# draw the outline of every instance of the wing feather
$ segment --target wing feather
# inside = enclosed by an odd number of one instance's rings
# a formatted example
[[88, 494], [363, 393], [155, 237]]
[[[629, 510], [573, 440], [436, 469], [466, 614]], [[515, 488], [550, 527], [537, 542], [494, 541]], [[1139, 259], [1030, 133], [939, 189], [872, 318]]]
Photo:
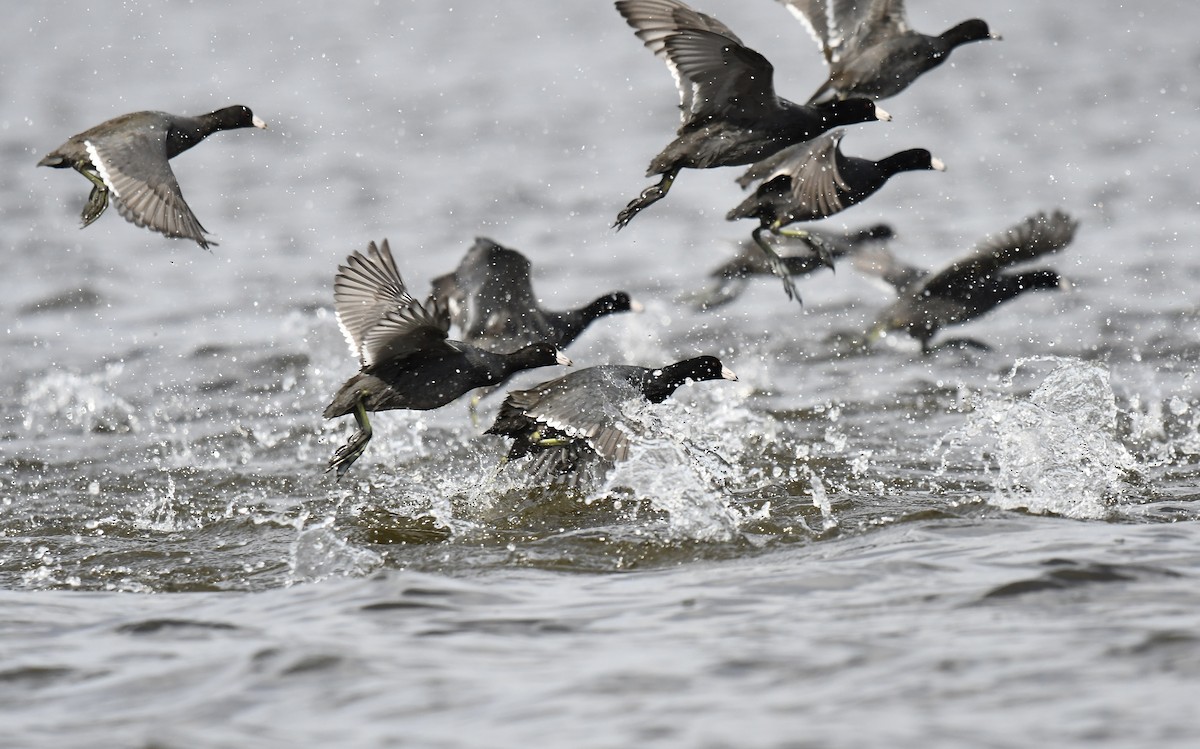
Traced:
[[109, 190], [120, 215], [128, 221], [140, 227], [147, 228], [169, 237], [192, 239], [205, 248], [217, 244], [205, 238], [206, 232], [184, 199], [177, 180], [165, 156], [165, 134], [161, 129], [135, 133], [132, 137], [120, 141], [88, 140], [84, 143], [89, 158]]

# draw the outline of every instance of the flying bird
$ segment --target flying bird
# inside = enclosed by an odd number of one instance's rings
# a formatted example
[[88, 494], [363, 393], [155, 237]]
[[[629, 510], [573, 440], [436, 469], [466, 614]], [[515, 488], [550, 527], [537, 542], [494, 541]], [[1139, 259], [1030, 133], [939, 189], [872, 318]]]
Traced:
[[525, 390], [510, 392], [488, 432], [513, 439], [506, 461], [533, 455], [527, 469], [535, 479], [551, 484], [577, 485], [585, 478], [604, 468], [627, 458], [631, 444], [637, 439], [623, 410], [630, 404], [663, 402], [685, 383], [719, 379], [736, 380], [737, 376], [714, 356], [700, 356], [655, 369], [629, 365], [602, 365], [583, 369]]
[[[832, 257], [819, 236], [807, 230], [789, 230], [784, 228], [794, 223], [813, 221], [834, 215], [865, 200], [879, 190], [894, 175], [904, 171], [923, 170], [944, 171], [944, 164], [926, 149], [911, 149], [899, 152], [878, 161], [844, 155], [839, 147], [845, 131], [835, 130], [808, 143], [793, 146], [754, 166], [738, 180], [744, 187], [756, 181], [761, 181], [753, 193], [726, 215], [727, 221], [747, 218], [758, 219], [759, 224], [752, 232], [752, 238], [774, 265], [778, 256], [762, 236], [764, 230], [776, 235], [799, 237], [809, 242], [828, 265], [832, 266]], [[785, 289], [791, 299], [793, 287], [785, 282]]]
[[1002, 38], [992, 32], [985, 21], [978, 19], [963, 21], [939, 35], [928, 35], [912, 30], [906, 19], [904, 0], [780, 0], [807, 29], [819, 47], [830, 69], [828, 80], [809, 99], [810, 105], [857, 97], [864, 97], [877, 100], [894, 96], [905, 89], [924, 73], [942, 64], [956, 47], [975, 41]]
[[267, 128], [266, 124], [247, 107], [238, 105], [193, 117], [154, 111], [144, 111], [122, 115], [73, 136], [39, 161], [38, 166], [75, 169], [92, 183], [93, 187], [82, 212], [82, 226], [86, 227], [99, 218], [107, 207], [111, 196], [121, 216], [131, 223], [171, 237], [192, 239], [204, 248], [217, 244], [205, 237], [207, 233], [185, 201], [169, 160], [198, 144], [214, 132], [248, 127]]
[[[1062, 250], [1073, 240], [1079, 222], [1058, 209], [1051, 213], [1039, 212], [1002, 232], [985, 238], [968, 254], [935, 273], [898, 261], [886, 248], [875, 246], [855, 255], [854, 265], [860, 271], [882, 279], [896, 289], [899, 298], [879, 314], [868, 338], [873, 341], [893, 330], [903, 331], [920, 342], [924, 354], [934, 350], [931, 341], [942, 327], [967, 322], [1028, 291], [1062, 289], [1066, 281], [1050, 268], [1010, 273], [1009, 268]], [[962, 338], [958, 343], [987, 349], [985, 344]]]

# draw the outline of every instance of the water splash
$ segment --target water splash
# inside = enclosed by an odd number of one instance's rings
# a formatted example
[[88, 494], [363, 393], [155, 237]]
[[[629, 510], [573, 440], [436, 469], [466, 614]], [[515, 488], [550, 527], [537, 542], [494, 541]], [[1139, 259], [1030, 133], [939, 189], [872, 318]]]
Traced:
[[131, 526], [135, 528], [166, 533], [178, 532], [197, 527], [201, 524], [193, 519], [184, 517], [180, 511], [175, 478], [167, 473], [165, 488], [159, 490], [148, 482], [146, 491], [149, 496], [146, 502], [139, 506], [135, 506]]
[[109, 364], [102, 372], [89, 375], [61, 372], [51, 372], [37, 377], [28, 382], [22, 401], [24, 414], [23, 425], [26, 430], [41, 434], [54, 430], [62, 423], [83, 432], [102, 433], [122, 433], [138, 431], [140, 424], [133, 405], [111, 392], [114, 382], [120, 378], [123, 368], [120, 363]]
[[1116, 506], [1130, 499], [1131, 478], [1137, 476], [1138, 462], [1117, 436], [1118, 409], [1108, 370], [1099, 364], [1057, 357], [1037, 357], [1018, 360], [1001, 383], [1001, 387], [1012, 392], [1016, 378], [1033, 370], [1033, 365], [1049, 363], [1055, 366], [1028, 395], [982, 396], [974, 404], [975, 410], [965, 429], [954, 437], [982, 435], [992, 443], [985, 447], [995, 459], [994, 490], [987, 502], [1005, 509], [1023, 509], [1036, 513], [1051, 513], [1078, 519], [1104, 519], [1113, 516]]
[[304, 582], [315, 582], [334, 576], [363, 576], [383, 565], [383, 557], [379, 554], [351, 543], [334, 529], [334, 520], [332, 516], [306, 527], [304, 517], [297, 521], [297, 536], [291, 547], [287, 584], [291, 585]]
[[733, 538], [747, 519], [747, 510], [729, 501], [731, 491], [745, 482], [745, 455], [774, 440], [779, 427], [771, 417], [753, 413], [744, 405], [750, 394], [749, 388], [711, 387], [695, 393], [691, 402], [675, 400], [654, 407], [644, 403], [631, 403], [624, 412], [634, 434], [642, 435], [631, 448], [629, 458], [610, 469], [600, 488], [589, 497], [592, 501], [631, 490], [636, 496], [649, 498], [652, 508], [667, 515], [667, 532], [669, 536], [708, 541], [724, 541]]
[[832, 510], [832, 505], [825, 487], [817, 473], [808, 467], [810, 485], [813, 498], [813, 506], [819, 509], [821, 513], [823, 526], [821, 531], [825, 532], [838, 527], [839, 523]]

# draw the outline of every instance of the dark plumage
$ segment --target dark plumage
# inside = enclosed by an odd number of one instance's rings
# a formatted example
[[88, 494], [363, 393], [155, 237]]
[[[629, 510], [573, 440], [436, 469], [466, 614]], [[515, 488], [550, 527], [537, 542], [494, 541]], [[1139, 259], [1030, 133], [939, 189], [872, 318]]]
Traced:
[[545, 341], [565, 349], [596, 319], [614, 313], [640, 310], [641, 306], [622, 291], [609, 293], [580, 308], [566, 311], [549, 311], [540, 306], [531, 284], [531, 263], [522, 253], [502, 246], [489, 239], [479, 237], [455, 270], [434, 280], [431, 297], [450, 311], [453, 322], [461, 329], [463, 341], [490, 351], [507, 352], [533, 342]]
[[737, 380], [736, 375], [713, 356], [700, 356], [656, 369], [625, 365], [605, 365], [587, 368], [525, 390], [510, 392], [488, 433], [506, 436], [514, 440], [507, 457], [511, 460], [530, 454], [534, 457], [529, 469], [536, 479], [553, 483], [577, 483], [581, 476], [599, 465], [610, 465], [627, 457], [631, 442], [629, 420], [621, 409], [631, 402], [661, 403], [685, 382], [720, 379]]
[[645, 189], [620, 212], [614, 225], [622, 229], [637, 213], [664, 197], [682, 168], [698, 169], [752, 164], [791, 144], [806, 141], [835, 126], [891, 118], [867, 99], [850, 100], [819, 108], [796, 104], [776, 95], [773, 85], [773, 66], [762, 55], [743, 45], [736, 35], [716, 18], [697, 12], [678, 0], [617, 0], [616, 7], [647, 47], [664, 60], [674, 76], [680, 94], [682, 122], [677, 137], [651, 162], [646, 176], [662, 175], [660, 182]]
[[449, 313], [437, 303], [425, 307], [408, 294], [395, 264], [386, 240], [379, 246], [370, 242], [366, 255], [356, 250], [339, 269], [334, 282], [335, 308], [340, 327], [361, 365], [361, 371], [344, 383], [322, 414], [326, 420], [353, 413], [359, 429], [331, 460], [326, 470], [336, 469], [339, 479], [363, 452], [372, 434], [367, 412], [397, 409], [428, 410], [443, 406], [473, 389], [501, 382], [515, 372], [535, 367], [570, 363], [552, 344], [539, 342], [506, 354], [487, 351], [446, 337], [450, 326]]
[[168, 160], [193, 147], [213, 132], [248, 127], [265, 128], [266, 124], [244, 106], [231, 106], [203, 115], [191, 117], [151, 111], [136, 112], [117, 117], [76, 135], [39, 161], [38, 166], [76, 169], [94, 185], [82, 214], [82, 225], [87, 227], [105, 211], [110, 193], [121, 215], [135, 225], [148, 228], [166, 236], [192, 239], [205, 249], [215, 243], [205, 238], [206, 231], [186, 203]]
[[876, 246], [855, 256], [855, 266], [864, 272], [882, 278], [897, 289], [899, 298], [879, 315], [870, 335], [872, 341], [892, 330], [902, 330], [920, 341], [924, 353], [932, 351], [930, 343], [940, 328], [974, 319], [1027, 291], [1060, 288], [1063, 282], [1055, 271], [1043, 269], [1019, 273], [1003, 272], [1008, 268], [1060, 250], [1072, 241], [1079, 223], [1061, 210], [1048, 215], [1043, 212], [1033, 215], [1005, 231], [982, 240], [972, 252], [935, 273], [909, 266], [896, 260], [886, 248]]
[[[809, 230], [807, 238], [775, 247], [790, 276], [806, 276], [828, 265], [813, 249], [813, 243], [825, 248], [829, 259], [834, 260], [853, 253], [863, 245], [891, 240], [895, 234], [888, 224], [877, 224], [858, 230], [838, 233]], [[754, 241], [746, 241], [740, 245], [735, 256], [716, 268], [709, 274], [713, 281], [709, 288], [684, 296], [700, 310], [712, 309], [735, 300], [742, 292], [752, 277], [773, 274], [771, 263]]]
[[[758, 218], [759, 224], [752, 233], [752, 239], [763, 249], [775, 269], [778, 257], [760, 236], [765, 229], [773, 233], [807, 238], [829, 264], [832, 260], [819, 242], [813, 242], [811, 231], [783, 231], [789, 224], [826, 218], [861, 202], [876, 192], [896, 173], [914, 170], [944, 170], [944, 164], [924, 149], [908, 149], [877, 161], [844, 155], [839, 147], [844, 130], [836, 130], [808, 143], [791, 147], [752, 167], [738, 181], [743, 187], [754, 181], [762, 180], [754, 193], [727, 214], [726, 219]], [[790, 299], [793, 294], [792, 286], [784, 283]]]
[[983, 20], [973, 19], [958, 24], [937, 36], [926, 35], [910, 29], [905, 17], [904, 0], [780, 0], [804, 24], [819, 46], [830, 68], [829, 79], [810, 97], [809, 104], [822, 103], [855, 97], [864, 97], [876, 100], [894, 96], [905, 89], [924, 73], [942, 64], [956, 47], [970, 42], [998, 38]]

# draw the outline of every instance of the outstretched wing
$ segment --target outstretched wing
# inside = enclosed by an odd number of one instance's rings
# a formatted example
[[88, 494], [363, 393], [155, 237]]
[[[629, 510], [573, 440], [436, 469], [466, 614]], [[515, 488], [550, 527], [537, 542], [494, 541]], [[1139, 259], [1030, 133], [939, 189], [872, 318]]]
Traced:
[[719, 116], [735, 110], [744, 118], [756, 119], [779, 105], [773, 86], [773, 67], [767, 59], [757, 52], [713, 32], [691, 29], [681, 31], [667, 38], [664, 43], [668, 53], [683, 79], [691, 84], [690, 120]]
[[837, 5], [851, 7], [835, 12], [848, 14], [847, 21], [840, 26], [844, 37], [843, 50], [860, 50], [868, 48], [884, 40], [897, 37], [911, 31], [906, 20], [904, 0], [875, 0], [865, 3], [854, 0], [835, 0]]
[[708, 31], [721, 35], [736, 43], [741, 44], [740, 40], [730, 28], [712, 16], [696, 11], [678, 0], [619, 0], [615, 4], [618, 11], [635, 30], [636, 34], [653, 53], [671, 65], [663, 43], [666, 37], [685, 29], [696, 29]]
[[584, 442], [573, 442], [568, 444], [540, 451], [533, 454], [526, 469], [533, 483], [565, 487], [575, 487], [588, 486], [603, 477], [607, 466], [606, 461]]
[[794, 214], [805, 213], [823, 217], [832, 215], [845, 209], [838, 191], [846, 191], [850, 189], [840, 172], [839, 161], [841, 157], [840, 142], [846, 131], [839, 129], [830, 132], [808, 143], [801, 156], [780, 170], [791, 175], [791, 196]]
[[740, 92], [735, 101], [742, 106], [753, 106], [757, 98], [766, 103], [773, 99], [773, 66], [754, 50], [747, 48], [729, 28], [715, 18], [696, 11], [677, 0], [618, 0], [616, 7], [646, 46], [666, 63], [674, 78], [680, 94], [681, 117], [684, 122], [709, 115], [723, 103], [729, 101], [731, 90]]
[[594, 377], [583, 381], [574, 373], [525, 391], [515, 391], [509, 394], [505, 405], [518, 410], [538, 422], [570, 437], [584, 441], [603, 458], [617, 462], [627, 457], [631, 439], [622, 408], [623, 404], [635, 400], [644, 402], [644, 398], [625, 373], [626, 367], [609, 367], [602, 377]]
[[414, 300], [410, 305], [387, 312], [379, 323], [368, 330], [363, 339], [361, 360], [364, 366], [383, 361], [392, 361], [402, 359], [415, 353], [446, 346], [450, 321], [448, 311], [435, 302], [428, 307]]
[[334, 281], [335, 310], [340, 327], [351, 349], [364, 366], [397, 354], [397, 345], [414, 350], [436, 340], [445, 340], [449, 327], [449, 316], [444, 307], [435, 302], [427, 308], [415, 300], [408, 292], [396, 266], [387, 239], [380, 244], [369, 243], [366, 254], [355, 250], [339, 268]]
[[929, 271], [900, 261], [884, 244], [873, 244], [857, 247], [853, 253], [853, 263], [855, 268], [866, 275], [880, 279], [891, 286], [897, 293], [902, 294], [930, 275]]
[[[828, 216], [845, 209], [838, 190], [846, 191], [850, 189], [842, 176], [838, 162], [841, 157], [840, 142], [846, 131], [838, 129], [810, 141], [791, 146], [754, 165], [737, 180], [743, 188], [756, 181], [762, 182], [755, 194], [761, 198], [768, 192], [779, 194], [786, 190], [788, 211], [798, 218], [806, 213], [818, 218]], [[786, 181], [777, 179], [785, 176]]]
[[833, 62], [834, 47], [830, 43], [836, 24], [829, 13], [830, 3], [825, 0], [780, 0], [794, 16], [804, 26], [818, 46], [827, 62]]
[[137, 226], [148, 228], [169, 237], [192, 239], [205, 248], [214, 243], [205, 238], [206, 231], [186, 203], [176, 178], [166, 158], [165, 129], [137, 131], [126, 137], [109, 141], [103, 138], [83, 141], [89, 158], [110, 192], [121, 216]]
[[905, 19], [904, 0], [780, 0], [805, 27], [816, 42], [827, 62], [833, 65], [857, 50], [870, 46], [877, 41], [910, 30]]
[[994, 274], [1008, 267], [1030, 261], [1065, 248], [1073, 239], [1079, 222], [1061, 210], [1056, 210], [1049, 214], [1043, 211], [1032, 215], [1003, 231], [988, 237], [978, 243], [971, 253], [938, 272], [926, 282], [925, 288], [936, 294], [942, 288], [954, 287], [959, 278], [968, 277], [980, 277]]

